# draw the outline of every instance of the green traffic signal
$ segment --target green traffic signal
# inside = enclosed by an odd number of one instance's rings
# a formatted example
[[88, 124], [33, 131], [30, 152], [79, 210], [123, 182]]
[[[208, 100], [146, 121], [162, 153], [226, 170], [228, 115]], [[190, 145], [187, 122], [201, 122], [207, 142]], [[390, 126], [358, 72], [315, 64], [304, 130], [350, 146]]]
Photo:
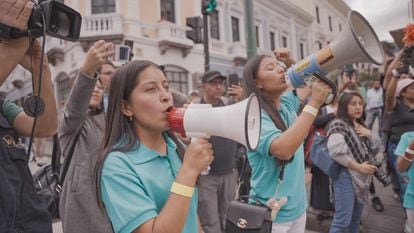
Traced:
[[203, 14], [209, 14], [216, 9], [217, 5], [217, 1], [215, 0], [202, 0], [202, 10]]
[[206, 8], [206, 11], [209, 13], [215, 10], [217, 6], [217, 1], [215, 0], [210, 0]]

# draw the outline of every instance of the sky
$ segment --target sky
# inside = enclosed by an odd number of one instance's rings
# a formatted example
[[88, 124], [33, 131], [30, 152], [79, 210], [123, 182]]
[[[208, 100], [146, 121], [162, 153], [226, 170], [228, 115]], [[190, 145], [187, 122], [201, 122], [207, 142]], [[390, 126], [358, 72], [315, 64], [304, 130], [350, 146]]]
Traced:
[[[388, 31], [398, 29], [405, 27], [410, 22], [409, 15], [409, 4], [410, 0], [343, 0], [350, 8], [359, 12], [365, 17], [372, 26], [376, 32], [380, 40], [394, 41]], [[410, 23], [413, 23], [412, 19]]]

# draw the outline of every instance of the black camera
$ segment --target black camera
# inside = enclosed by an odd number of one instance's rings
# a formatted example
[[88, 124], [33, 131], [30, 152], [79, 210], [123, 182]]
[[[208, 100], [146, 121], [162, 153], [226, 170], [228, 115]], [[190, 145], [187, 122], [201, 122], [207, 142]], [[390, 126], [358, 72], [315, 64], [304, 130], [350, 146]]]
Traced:
[[397, 71], [401, 74], [408, 74], [409, 72], [409, 67], [410, 65], [414, 67], [413, 62], [413, 58], [414, 46], [409, 46], [411, 47], [405, 47], [402, 54], [400, 61], [402, 62], [403, 66], [397, 69]]
[[[30, 36], [33, 37], [39, 37], [43, 36], [45, 30], [48, 35], [54, 37], [74, 42], [79, 40], [82, 17], [78, 12], [67, 6], [57, 1], [51, 0], [43, 0], [33, 7], [28, 23], [28, 28], [26, 32], [0, 23], [0, 38], [12, 39]], [[44, 21], [42, 20], [44, 15]]]
[[383, 167], [381, 162], [374, 159], [369, 162], [369, 163], [377, 167], [378, 168], [374, 175], [378, 181], [380, 181], [384, 187], [388, 186], [392, 181], [390, 176], [388, 172], [387, 173]]

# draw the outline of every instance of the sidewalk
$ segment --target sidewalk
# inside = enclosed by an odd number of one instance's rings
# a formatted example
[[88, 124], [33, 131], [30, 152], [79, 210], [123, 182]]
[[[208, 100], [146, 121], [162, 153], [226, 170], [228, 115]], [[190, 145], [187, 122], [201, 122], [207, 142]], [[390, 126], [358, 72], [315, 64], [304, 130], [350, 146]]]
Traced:
[[[390, 186], [384, 188], [383, 186], [375, 180], [375, 187], [378, 195], [384, 205], [384, 212], [378, 212], [372, 207], [371, 203], [365, 205], [362, 218], [362, 225], [360, 229], [360, 233], [404, 233], [405, 216], [402, 204], [394, 199], [392, 190]], [[316, 218], [317, 214], [309, 206], [307, 213], [307, 220], [306, 233], [324, 233], [329, 232], [329, 228], [331, 221], [331, 219], [320, 222]], [[306, 182], [308, 197], [310, 192], [310, 185], [311, 175], [308, 168], [306, 171]]]

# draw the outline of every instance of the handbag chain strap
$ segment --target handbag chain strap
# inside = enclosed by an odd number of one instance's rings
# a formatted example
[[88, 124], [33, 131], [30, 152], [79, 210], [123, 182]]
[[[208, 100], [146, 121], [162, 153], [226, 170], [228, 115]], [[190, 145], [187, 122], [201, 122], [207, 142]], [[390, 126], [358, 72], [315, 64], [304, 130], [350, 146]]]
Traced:
[[274, 193], [273, 197], [275, 200], [278, 193], [279, 189], [279, 188], [281, 185], [283, 181], [284, 177], [285, 165], [285, 161], [281, 161], [282, 165], [281, 164], [281, 169], [277, 180], [275, 193]]

